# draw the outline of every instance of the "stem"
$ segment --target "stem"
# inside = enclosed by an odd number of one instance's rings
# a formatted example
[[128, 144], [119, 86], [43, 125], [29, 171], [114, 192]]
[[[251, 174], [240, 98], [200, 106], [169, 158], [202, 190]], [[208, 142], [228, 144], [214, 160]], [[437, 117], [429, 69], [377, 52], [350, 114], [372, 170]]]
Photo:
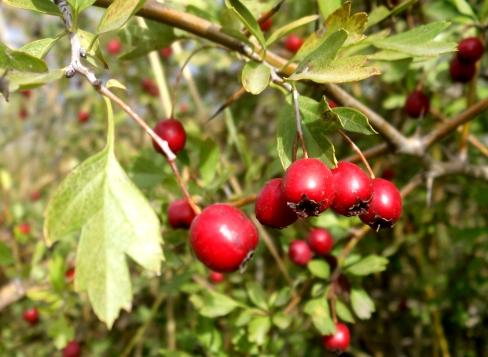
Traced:
[[308, 153], [306, 147], [302, 129], [302, 123], [299, 104], [299, 94], [296, 88], [293, 88], [292, 92], [294, 107], [295, 113], [296, 127], [298, 138], [299, 141], [303, 152], [304, 158], [308, 158]]
[[341, 129], [339, 129], [339, 132], [343, 137], [351, 146], [352, 148], [357, 154], [360, 158], [363, 163], [366, 167], [368, 171], [371, 178], [374, 179], [375, 177], [374, 173], [368, 161], [361, 150], [360, 149], [345, 132]]
[[246, 197], [245, 197], [229, 202], [232, 205], [236, 207], [241, 207], [254, 202], [256, 201], [257, 195], [251, 195]]

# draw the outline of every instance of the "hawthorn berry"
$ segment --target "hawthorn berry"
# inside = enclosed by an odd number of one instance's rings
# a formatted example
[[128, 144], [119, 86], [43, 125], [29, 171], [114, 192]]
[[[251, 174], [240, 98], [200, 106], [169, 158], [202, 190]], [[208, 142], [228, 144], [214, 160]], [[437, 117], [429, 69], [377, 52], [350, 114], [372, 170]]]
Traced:
[[36, 308], [32, 308], [27, 310], [23, 312], [23, 319], [27, 322], [32, 326], [36, 325], [39, 321], [39, 313], [37, 309]]
[[412, 118], [419, 118], [425, 116], [429, 112], [430, 108], [430, 99], [425, 93], [420, 90], [415, 90], [409, 94], [404, 105], [404, 109], [408, 116]]
[[474, 63], [478, 61], [482, 56], [484, 52], [484, 46], [480, 39], [476, 37], [469, 37], [462, 40], [458, 45], [458, 50], [457, 55], [458, 59], [464, 63]]
[[31, 192], [29, 197], [32, 202], [38, 201], [41, 197], [41, 192], [39, 191], [33, 191]]
[[[175, 154], [181, 151], [185, 147], [186, 139], [186, 133], [184, 128], [180, 121], [170, 118], [159, 121], [153, 129], [156, 134], [164, 140], [167, 141], [170, 148], [173, 152]], [[157, 143], [153, 139], [153, 146], [155, 150], [159, 153], [164, 154], [164, 153]]]
[[206, 207], [193, 221], [190, 230], [190, 238], [192, 248], [199, 260], [210, 269], [217, 272], [231, 272], [243, 267], [248, 260], [252, 258], [255, 249], [259, 241], [258, 233], [256, 228], [250, 219], [240, 210], [230, 205], [217, 203]]
[[225, 275], [219, 272], [212, 271], [209, 275], [209, 279], [212, 283], [217, 284], [218, 284], [224, 281], [225, 279]]
[[32, 94], [32, 90], [26, 89], [27, 90], [23, 90], [19, 91], [20, 94], [26, 98], [30, 98]]
[[262, 31], [268, 31], [271, 27], [273, 22], [271, 17], [269, 17], [269, 18], [259, 24]]
[[365, 212], [371, 199], [373, 191], [372, 185], [372, 181], [365, 172], [356, 165], [349, 162], [339, 162], [336, 168], [332, 170], [333, 179], [335, 190], [335, 197], [331, 207], [336, 213], [346, 216], [358, 215]]
[[17, 226], [18, 230], [21, 234], [26, 235], [30, 234], [31, 230], [31, 227], [29, 223], [22, 223]]
[[312, 251], [306, 241], [302, 240], [295, 240], [290, 243], [288, 253], [289, 259], [294, 263], [299, 266], [303, 266], [307, 265], [310, 260], [311, 260], [313, 255]]
[[80, 111], [78, 114], [78, 121], [81, 123], [85, 123], [89, 121], [90, 117], [90, 113], [86, 111]]
[[449, 69], [450, 73], [451, 79], [456, 82], [465, 83], [469, 82], [475, 75], [476, 69], [475, 63], [464, 63], [459, 60], [458, 57], [455, 57], [451, 60]]
[[72, 282], [74, 280], [75, 274], [75, 267], [71, 267], [67, 269], [65, 273], [65, 277], [68, 282]]
[[324, 256], [329, 254], [333, 247], [333, 238], [331, 234], [328, 230], [321, 228], [314, 228], [308, 233], [307, 241], [308, 245], [315, 254], [319, 255]]
[[349, 346], [350, 342], [350, 333], [348, 328], [345, 324], [337, 323], [336, 326], [336, 331], [334, 334], [325, 336], [323, 338], [323, 345], [327, 350], [332, 351], [342, 352], [346, 351]]
[[282, 188], [284, 197], [287, 203], [296, 213], [299, 217], [317, 216], [331, 205], [334, 199], [335, 191], [332, 174], [328, 167], [318, 159], [312, 158], [298, 160], [292, 163], [286, 171], [282, 181]]
[[168, 219], [170, 226], [174, 229], [188, 229], [196, 215], [193, 209], [186, 199], [179, 199], [170, 203], [167, 212]]
[[334, 101], [330, 99], [328, 99], [327, 102], [330, 108], [332, 109], [337, 107], [337, 103]]
[[107, 52], [112, 55], [117, 55], [121, 52], [122, 48], [122, 44], [120, 40], [117, 38], [113, 38], [115, 39], [112, 39], [107, 43], [106, 48]]
[[151, 96], [156, 97], [158, 97], [160, 92], [159, 93], [159, 89], [155, 82], [152, 79], [148, 78], [143, 78], [141, 82], [141, 86], [144, 92], [145, 92]]
[[374, 229], [378, 230], [381, 228], [391, 228], [400, 218], [402, 211], [402, 200], [400, 192], [394, 184], [382, 178], [376, 178], [372, 180], [373, 184], [373, 195], [366, 212], [359, 217], [364, 223], [369, 225]]
[[285, 46], [287, 50], [293, 53], [299, 52], [298, 51], [304, 42], [302, 38], [294, 34], [292, 34], [288, 36], [285, 41]]
[[19, 117], [21, 120], [25, 120], [28, 116], [29, 114], [26, 108], [25, 107], [21, 107], [19, 111]]
[[69, 342], [68, 343], [64, 348], [63, 351], [63, 357], [79, 357], [81, 354], [81, 347], [78, 341], [74, 340]]
[[257, 197], [255, 205], [255, 215], [259, 222], [264, 225], [275, 228], [283, 228], [295, 222], [298, 218], [294, 211], [288, 206], [283, 194], [281, 187], [282, 181], [280, 177], [267, 182]]
[[396, 174], [395, 170], [391, 167], [386, 167], [382, 172], [381, 177], [387, 180], [391, 181], [396, 175]]
[[167, 59], [172, 56], [173, 51], [171, 46], [163, 48], [160, 51], [160, 55], [165, 59]]

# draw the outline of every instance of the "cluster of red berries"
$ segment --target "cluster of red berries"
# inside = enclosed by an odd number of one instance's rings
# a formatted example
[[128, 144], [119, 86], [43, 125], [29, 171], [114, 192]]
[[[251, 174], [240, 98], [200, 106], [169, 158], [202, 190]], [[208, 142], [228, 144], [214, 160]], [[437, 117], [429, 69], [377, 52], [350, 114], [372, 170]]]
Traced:
[[454, 82], [466, 83], [470, 81], [474, 76], [476, 72], [476, 64], [481, 58], [484, 52], [484, 46], [480, 39], [476, 37], [469, 37], [462, 40], [458, 45], [458, 51], [455, 57], [451, 60], [449, 69], [451, 78]]
[[371, 179], [357, 165], [347, 162], [339, 162], [336, 168], [331, 170], [318, 159], [312, 158], [298, 160], [291, 164], [286, 171], [283, 178], [273, 179], [266, 184], [257, 197], [255, 211], [257, 219], [264, 225], [281, 229], [293, 223], [299, 218], [318, 215], [330, 207], [338, 214], [346, 216], [359, 215], [362, 221], [377, 230], [381, 228], [389, 228], [400, 219], [402, 208], [402, 201], [400, 193], [394, 184], [382, 178]]
[[297, 265], [304, 266], [312, 259], [314, 253], [319, 256], [325, 256], [329, 254], [333, 247], [333, 237], [328, 230], [320, 228], [313, 228], [309, 233], [306, 240], [296, 240], [292, 241], [289, 247], [288, 254], [291, 261]]

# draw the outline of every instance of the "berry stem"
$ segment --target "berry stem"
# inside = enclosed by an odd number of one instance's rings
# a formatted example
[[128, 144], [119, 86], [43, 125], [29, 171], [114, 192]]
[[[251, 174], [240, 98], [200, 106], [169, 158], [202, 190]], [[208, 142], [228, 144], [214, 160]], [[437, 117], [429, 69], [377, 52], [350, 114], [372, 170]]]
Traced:
[[253, 194], [246, 197], [243, 197], [230, 202], [230, 204], [236, 207], [241, 207], [254, 202], [256, 201], [257, 195]]
[[299, 142], [302, 148], [304, 158], [308, 158], [308, 154], [305, 143], [302, 127], [302, 123], [299, 104], [299, 93], [295, 87], [293, 87], [292, 92], [294, 107], [295, 112], [296, 128]]
[[375, 177], [374, 173], [368, 161], [361, 150], [359, 148], [345, 132], [341, 129], [339, 129], [339, 132], [343, 137], [351, 146], [352, 148], [357, 154], [360, 158], [363, 163], [366, 167], [371, 178], [374, 179]]

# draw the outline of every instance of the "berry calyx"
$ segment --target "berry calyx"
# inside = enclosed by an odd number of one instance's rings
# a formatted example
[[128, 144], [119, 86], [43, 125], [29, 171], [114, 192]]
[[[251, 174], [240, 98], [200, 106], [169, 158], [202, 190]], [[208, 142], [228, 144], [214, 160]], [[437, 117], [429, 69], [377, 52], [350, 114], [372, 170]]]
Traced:
[[373, 193], [372, 181], [365, 172], [356, 165], [349, 162], [339, 162], [336, 168], [332, 170], [333, 179], [335, 190], [335, 197], [331, 207], [336, 213], [346, 216], [352, 216], [365, 213]]
[[157, 97], [159, 96], [159, 89], [155, 82], [152, 79], [148, 78], [144, 78], [143, 80], [142, 78], [141, 84], [143, 91], [150, 95], [150, 96]]
[[348, 328], [345, 324], [337, 323], [336, 326], [336, 332], [331, 335], [324, 336], [322, 341], [324, 346], [327, 350], [332, 351], [342, 352], [346, 351], [349, 346], [350, 342], [350, 333]]
[[170, 225], [173, 229], [186, 229], [190, 228], [192, 222], [196, 215], [194, 211], [191, 206], [186, 199], [179, 199], [172, 202], [169, 206], [167, 211], [168, 221]]
[[106, 48], [107, 52], [112, 55], [117, 55], [121, 52], [122, 48], [122, 44], [120, 40], [117, 38], [113, 38], [115, 39], [112, 39], [107, 43]]
[[315, 254], [322, 256], [328, 255], [331, 251], [333, 247], [333, 238], [331, 234], [328, 230], [321, 228], [314, 228], [308, 233], [307, 241], [308, 245]]
[[21, 234], [26, 235], [30, 234], [31, 230], [31, 227], [29, 223], [20, 223], [17, 228], [18, 230]]
[[271, 27], [273, 22], [271, 17], [267, 19], [259, 24], [262, 31], [268, 31]]
[[172, 54], [173, 52], [172, 47], [165, 47], [160, 50], [160, 54], [164, 59], [168, 59]]
[[484, 46], [480, 39], [476, 37], [469, 37], [462, 40], [458, 45], [458, 51], [457, 56], [459, 60], [465, 63], [474, 63], [478, 61], [482, 56], [484, 52]]
[[212, 283], [217, 284], [218, 284], [224, 281], [225, 279], [225, 275], [219, 272], [212, 271], [209, 275], [209, 279]]
[[[172, 118], [159, 121], [153, 129], [156, 134], [164, 140], [167, 141], [170, 148], [175, 155], [182, 150], [185, 146], [186, 140], [186, 133], [184, 128], [180, 121]], [[153, 146], [155, 150], [159, 153], [164, 154], [164, 153], [157, 143], [153, 139]]]
[[311, 259], [313, 255], [312, 251], [307, 243], [303, 240], [295, 240], [291, 242], [289, 247], [288, 254], [290, 260], [297, 265], [302, 266], [306, 266]]
[[27, 322], [32, 326], [36, 325], [39, 321], [39, 313], [37, 309], [36, 308], [32, 308], [27, 310], [23, 312], [23, 319]]
[[331, 172], [327, 166], [318, 159], [310, 158], [306, 159], [301, 159], [294, 162], [290, 165], [286, 171], [282, 181], [282, 188], [284, 197], [289, 207], [293, 209], [299, 217], [317, 216], [331, 205], [334, 199], [335, 193], [335, 189], [333, 185], [333, 177]]
[[299, 52], [298, 51], [303, 44], [303, 42], [304, 42], [302, 38], [294, 34], [290, 34], [286, 39], [285, 42], [285, 46], [287, 50], [293, 53]]
[[258, 233], [256, 228], [250, 219], [240, 210], [232, 206], [225, 204], [212, 204], [204, 209], [193, 221], [190, 229], [191, 245], [193, 250], [200, 261], [210, 269], [220, 273], [231, 272], [244, 267], [246, 262], [252, 258], [255, 249], [259, 241]]
[[78, 114], [78, 121], [81, 123], [85, 123], [89, 121], [90, 117], [90, 113], [86, 111], [80, 111]]
[[74, 340], [69, 342], [68, 343], [64, 348], [63, 351], [63, 357], [79, 357], [81, 354], [81, 348], [80, 343]]
[[451, 78], [454, 82], [466, 83], [470, 81], [474, 76], [476, 72], [476, 68], [475, 63], [464, 63], [460, 61], [456, 56], [451, 60], [449, 69]]
[[429, 112], [430, 108], [430, 100], [428, 96], [420, 90], [415, 90], [409, 94], [404, 105], [404, 109], [408, 116], [412, 118], [418, 118], [423, 117]]
[[370, 225], [373, 229], [378, 230], [381, 228], [391, 228], [400, 218], [402, 211], [402, 200], [400, 192], [394, 184], [382, 178], [376, 178], [372, 180], [373, 182], [373, 195], [366, 212], [359, 217], [364, 223]]
[[256, 217], [261, 224], [271, 227], [281, 229], [295, 222], [298, 218], [294, 211], [288, 206], [281, 189], [282, 179], [276, 178], [267, 182], [257, 197], [255, 205], [255, 211]]

